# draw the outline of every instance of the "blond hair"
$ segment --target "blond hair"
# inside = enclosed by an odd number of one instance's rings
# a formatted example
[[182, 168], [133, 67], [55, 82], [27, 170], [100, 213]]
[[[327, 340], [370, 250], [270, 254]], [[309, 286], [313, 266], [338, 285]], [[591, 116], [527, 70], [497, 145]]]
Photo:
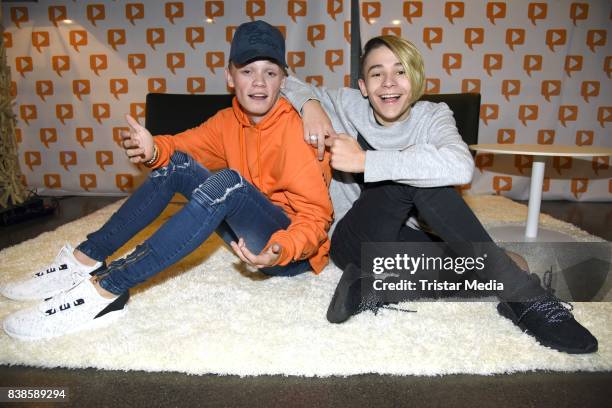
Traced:
[[373, 50], [384, 46], [391, 50], [401, 63], [407, 74], [411, 84], [412, 93], [410, 102], [412, 103], [419, 99], [423, 94], [425, 90], [425, 83], [424, 62], [421, 54], [414, 44], [400, 37], [386, 35], [371, 38], [366, 44], [361, 59], [361, 69], [363, 74], [365, 61], [367, 57]]

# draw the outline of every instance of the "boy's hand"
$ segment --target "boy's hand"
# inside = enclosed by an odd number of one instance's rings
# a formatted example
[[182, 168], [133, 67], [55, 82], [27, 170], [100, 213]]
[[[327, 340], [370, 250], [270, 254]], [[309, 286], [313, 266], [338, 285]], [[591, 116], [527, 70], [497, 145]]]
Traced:
[[339, 134], [335, 136], [327, 138], [325, 143], [330, 149], [331, 156], [330, 160], [330, 164], [333, 169], [353, 173], [363, 173], [365, 169], [365, 165], [366, 153], [361, 148], [357, 140], [346, 134]]
[[317, 148], [317, 155], [319, 160], [323, 160], [325, 147], [325, 138], [328, 136], [335, 136], [336, 134], [329, 117], [323, 109], [318, 101], [314, 100], [309, 100], [304, 105], [302, 109], [302, 116], [304, 132], [304, 138], [305, 142]]
[[122, 144], [130, 161], [133, 163], [139, 163], [148, 161], [153, 157], [154, 145], [153, 137], [149, 131], [138, 123], [134, 118], [129, 115], [125, 115], [126, 119], [130, 128], [129, 132], [123, 132], [122, 135], [123, 139]]
[[274, 266], [281, 254], [282, 248], [279, 244], [275, 243], [269, 246], [267, 250], [257, 255], [254, 254], [247, 248], [243, 238], [240, 238], [238, 243], [231, 241], [230, 245], [238, 257], [244, 262], [259, 269], [267, 267]]

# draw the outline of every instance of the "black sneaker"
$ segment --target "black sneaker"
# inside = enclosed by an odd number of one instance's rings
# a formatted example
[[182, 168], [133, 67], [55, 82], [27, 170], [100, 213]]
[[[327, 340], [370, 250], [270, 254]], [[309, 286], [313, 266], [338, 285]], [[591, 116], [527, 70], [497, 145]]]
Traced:
[[553, 349], [571, 354], [584, 354], [596, 352], [598, 348], [598, 341], [587, 329], [577, 322], [571, 312], [572, 307], [568, 304], [569, 308], [565, 307], [563, 303], [550, 292], [544, 294], [527, 302], [500, 302], [496, 308], [501, 315], [511, 320], [525, 332], [534, 337], [542, 345]]
[[376, 314], [380, 308], [383, 308], [407, 312], [415, 312], [413, 311], [388, 306], [388, 303], [383, 301], [379, 293], [373, 289], [374, 277], [370, 274], [362, 274], [360, 269], [355, 264], [349, 264], [344, 271], [338, 284], [327, 311], [327, 318], [330, 323], [343, 323], [352, 316], [367, 310], [370, 310]]

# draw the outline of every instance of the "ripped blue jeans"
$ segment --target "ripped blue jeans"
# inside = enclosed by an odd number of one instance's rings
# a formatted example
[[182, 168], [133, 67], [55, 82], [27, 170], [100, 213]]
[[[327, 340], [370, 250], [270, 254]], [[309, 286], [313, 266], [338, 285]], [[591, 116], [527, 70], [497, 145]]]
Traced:
[[[148, 239], [127, 256], [110, 263], [106, 269], [100, 272], [100, 285], [109, 292], [119, 295], [175, 263], [193, 251], [215, 231], [228, 243], [242, 237], [251, 252], [259, 253], [276, 230], [288, 228], [290, 220], [281, 208], [271, 203], [264, 195], [232, 169], [225, 169], [214, 174], [210, 172], [185, 153], [177, 152], [172, 155], [169, 165], [152, 172], [149, 177], [127, 200], [102, 228], [88, 235], [86, 240], [76, 248], [97, 261], [103, 261], [154, 220], [166, 207], [175, 193], [180, 193], [190, 201], [185, 206], [168, 220]], [[261, 269], [264, 273], [277, 276], [293, 276], [310, 270], [309, 262], [304, 260], [285, 265]]]

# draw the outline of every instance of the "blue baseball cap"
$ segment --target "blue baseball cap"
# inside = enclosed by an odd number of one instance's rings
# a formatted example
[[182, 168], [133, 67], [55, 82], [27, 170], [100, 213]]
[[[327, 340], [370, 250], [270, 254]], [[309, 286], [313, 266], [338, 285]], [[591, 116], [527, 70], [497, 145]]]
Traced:
[[285, 56], [285, 44], [284, 37], [278, 29], [267, 23], [260, 20], [253, 21], [241, 24], [237, 29], [232, 40], [231, 44], [229, 60], [235, 64], [242, 65], [250, 61], [257, 59], [269, 59], [273, 60], [284, 67], [287, 67]]

